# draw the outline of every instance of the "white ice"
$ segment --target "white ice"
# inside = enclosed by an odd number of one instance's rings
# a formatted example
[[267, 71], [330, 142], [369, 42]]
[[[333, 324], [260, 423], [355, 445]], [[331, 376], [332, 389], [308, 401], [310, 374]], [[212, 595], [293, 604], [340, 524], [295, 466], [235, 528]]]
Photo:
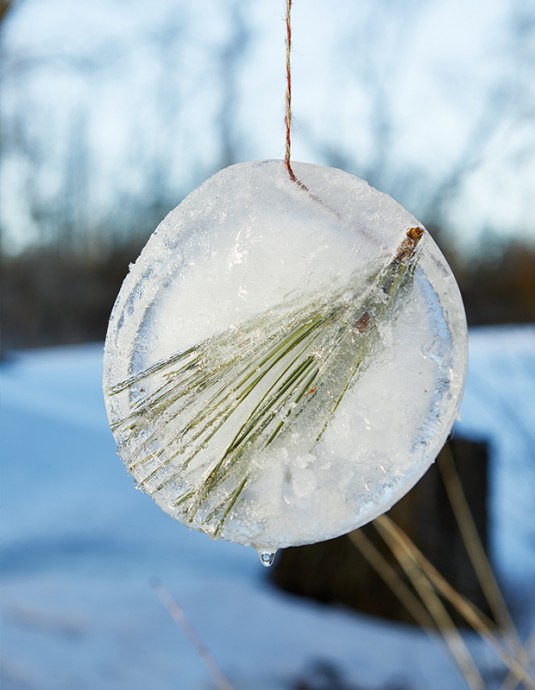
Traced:
[[[162, 360], [210, 338], [240, 327], [255, 317], [297, 299], [316, 299], [356, 282], [364, 291], [367, 279], [391, 261], [408, 228], [422, 225], [388, 196], [380, 193], [359, 179], [341, 171], [304, 164], [294, 164], [296, 175], [311, 190], [309, 194], [290, 180], [281, 160], [239, 164], [221, 171], [196, 190], [161, 222], [125, 281], [112, 314], [106, 345], [104, 382], [106, 390]], [[349, 389], [318, 443], [311, 443], [316, 430], [297, 426], [284, 443], [274, 444], [251, 460], [251, 478], [230, 512], [218, 536], [269, 551], [280, 547], [322, 540], [355, 529], [386, 510], [414, 484], [434, 460], [449, 433], [459, 406], [466, 371], [466, 327], [462, 303], [453, 275], [431, 237], [425, 233], [414, 281], [391, 317], [379, 325], [379, 337], [361, 375]], [[181, 520], [185, 518], [175, 506], [178, 490], [189, 477], [199, 482], [209, 471], [216, 444], [223, 450], [237, 430], [228, 422], [180, 481], [158, 490], [158, 477], [145, 487], [162, 509]], [[156, 432], [157, 440], [150, 445], [152, 469], [161, 461], [160, 453], [190, 420], [185, 414], [159, 432], [158, 418], [148, 424], [142, 438]], [[108, 412], [112, 425], [128, 415], [140, 390], [107, 397]], [[138, 482], [147, 477], [146, 467], [136, 463], [136, 451], [120, 430], [115, 432], [122, 458]], [[166, 466], [165, 473], [179, 472], [184, 459], [180, 454]], [[191, 526], [209, 532], [201, 519], [191, 521]], [[147, 383], [153, 392], [161, 381]]]

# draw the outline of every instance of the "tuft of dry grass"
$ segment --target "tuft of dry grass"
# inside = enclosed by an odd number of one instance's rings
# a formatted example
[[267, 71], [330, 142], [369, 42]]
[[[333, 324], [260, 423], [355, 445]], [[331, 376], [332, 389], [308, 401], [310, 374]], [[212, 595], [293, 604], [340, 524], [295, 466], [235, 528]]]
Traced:
[[490, 608], [498, 623], [498, 627], [474, 605], [454, 589], [429, 561], [404, 531], [385, 514], [373, 521], [374, 526], [393, 556], [407, 576], [408, 585], [362, 531], [351, 532], [348, 537], [424, 630], [439, 633], [472, 690], [484, 689], [485, 685], [482, 676], [460, 633], [447, 611], [443, 602], [450, 604], [478, 634], [489, 644], [508, 670], [501, 690], [514, 690], [520, 684], [528, 690], [535, 690], [533, 658], [530, 654], [535, 634], [523, 645], [508, 609], [478, 534], [451, 453], [441, 471], [443, 482], [470, 560]]

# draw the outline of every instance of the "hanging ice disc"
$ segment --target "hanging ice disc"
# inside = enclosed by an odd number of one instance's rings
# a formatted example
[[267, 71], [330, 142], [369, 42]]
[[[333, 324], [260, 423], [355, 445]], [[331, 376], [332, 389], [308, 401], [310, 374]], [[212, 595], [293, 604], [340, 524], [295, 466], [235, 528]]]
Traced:
[[292, 182], [281, 160], [238, 164], [216, 174], [174, 209], [157, 228], [125, 280], [112, 313], [105, 348], [104, 387], [109, 418], [122, 459], [138, 485], [166, 512], [196, 530], [272, 553], [276, 548], [322, 540], [356, 528], [382, 513], [411, 488], [435, 458], [448, 435], [459, 406], [466, 369], [466, 326], [462, 302], [453, 275], [432, 239], [405, 209], [361, 180], [342, 171], [299, 163], [293, 169], [309, 191]]

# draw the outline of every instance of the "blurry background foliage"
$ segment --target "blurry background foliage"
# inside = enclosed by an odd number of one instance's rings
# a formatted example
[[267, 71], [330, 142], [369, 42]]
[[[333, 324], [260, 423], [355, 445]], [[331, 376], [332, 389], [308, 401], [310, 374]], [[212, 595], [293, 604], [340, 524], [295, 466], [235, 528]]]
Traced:
[[[0, 171], [3, 349], [104, 339], [108, 315], [128, 267], [163, 216], [209, 175], [236, 161], [283, 157], [284, 34], [282, 1], [208, 0], [95, 0], [89, 4], [61, 0], [1, 0], [0, 5], [1, 59], [1, 148]], [[518, 0], [493, 0], [485, 4], [455, 0], [337, 0], [302, 0], [294, 5], [294, 159], [343, 168], [396, 198], [429, 228], [454, 268], [463, 292], [470, 324], [535, 321], [535, 127], [535, 5]]]

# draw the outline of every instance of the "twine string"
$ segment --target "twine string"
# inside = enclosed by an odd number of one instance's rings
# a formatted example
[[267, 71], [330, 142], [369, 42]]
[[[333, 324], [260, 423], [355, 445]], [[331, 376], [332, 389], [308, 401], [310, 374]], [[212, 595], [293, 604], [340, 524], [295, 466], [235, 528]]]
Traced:
[[291, 165], [291, 126], [292, 122], [291, 107], [292, 90], [291, 75], [291, 44], [292, 38], [291, 15], [292, 0], [286, 0], [286, 102], [286, 112], [285, 116], [286, 136], [285, 159], [285, 163], [290, 179], [295, 182], [296, 177]]
[[341, 218], [340, 213], [334, 209], [315, 194], [295, 175], [291, 163], [291, 138], [292, 116], [291, 106], [292, 96], [291, 53], [292, 33], [291, 18], [292, 0], [286, 0], [286, 89], [285, 138], [285, 166], [291, 181], [308, 194], [310, 198], [319, 203], [326, 208], [337, 217]]
[[296, 177], [291, 164], [291, 138], [292, 116], [291, 106], [292, 94], [291, 63], [291, 51], [292, 33], [291, 18], [292, 0], [286, 0], [286, 97], [285, 101], [286, 105], [285, 122], [285, 165], [291, 180], [301, 188], [308, 192], [307, 186]]

